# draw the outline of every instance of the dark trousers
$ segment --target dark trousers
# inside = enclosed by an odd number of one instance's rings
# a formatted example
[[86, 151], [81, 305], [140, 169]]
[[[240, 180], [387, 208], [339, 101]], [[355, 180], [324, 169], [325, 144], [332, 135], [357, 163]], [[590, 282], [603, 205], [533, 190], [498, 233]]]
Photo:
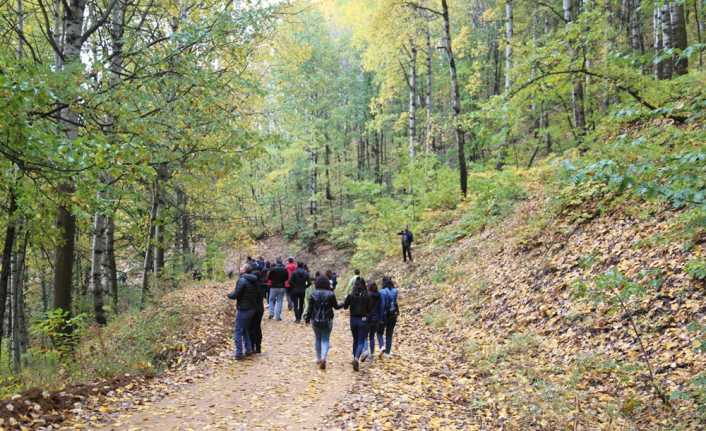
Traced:
[[375, 321], [371, 321], [369, 324], [368, 338], [369, 338], [370, 353], [371, 355], [375, 353], [376, 337], [381, 350], [384, 349], [383, 337], [385, 328], [384, 322]]
[[261, 324], [264, 313], [264, 309], [257, 309], [250, 323], [249, 330], [250, 337], [252, 345], [253, 352], [257, 353], [261, 353], [262, 331]]
[[392, 345], [393, 334], [397, 319], [397, 316], [388, 316], [384, 325], [385, 339], [385, 353], [389, 354], [391, 353]]
[[411, 245], [405, 246], [404, 244], [402, 247], [403, 256], [403, 260], [405, 263], [408, 259], [411, 263], [413, 261], [411, 251]]
[[252, 351], [252, 344], [249, 331], [252, 318], [255, 312], [253, 309], [247, 309], [243, 310], [237, 310], [234, 334], [235, 350], [235, 354], [237, 357], [241, 357], [245, 354], [250, 354]]
[[359, 359], [365, 347], [366, 339], [368, 335], [368, 325], [366, 319], [362, 317], [350, 317], [350, 325], [352, 336], [352, 351], [354, 359]]
[[296, 321], [300, 321], [304, 312], [305, 292], [291, 291], [291, 298], [293, 302], [293, 307]]

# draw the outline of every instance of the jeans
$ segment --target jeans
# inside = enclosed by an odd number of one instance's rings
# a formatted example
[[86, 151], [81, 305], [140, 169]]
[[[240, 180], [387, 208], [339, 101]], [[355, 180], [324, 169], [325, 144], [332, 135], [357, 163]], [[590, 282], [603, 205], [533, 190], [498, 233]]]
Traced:
[[275, 317], [279, 320], [281, 320], [282, 309], [283, 305], [283, 301], [285, 293], [285, 288], [271, 288], [269, 294], [269, 315]]
[[392, 347], [392, 342], [394, 329], [396, 324], [397, 316], [388, 316], [385, 325], [384, 329], [385, 333], [385, 353], [390, 354]]
[[286, 295], [288, 307], [288, 310], [292, 310], [293, 308], [293, 302], [290, 289], [286, 289]]
[[304, 312], [305, 292], [297, 292], [293, 291], [290, 296], [293, 302], [294, 312], [296, 321], [300, 321]]
[[261, 323], [264, 313], [264, 309], [257, 309], [254, 314], [249, 326], [249, 334], [252, 345], [252, 350], [258, 354], [261, 350], [262, 336], [262, 332]]
[[329, 321], [328, 324], [321, 326], [312, 326], [314, 331], [315, 337], [315, 346], [317, 361], [326, 361], [329, 349], [330, 343], [330, 337], [332, 330], [333, 325], [333, 321]]
[[368, 339], [366, 339], [366, 345], [365, 350], [369, 350], [370, 354], [373, 355], [375, 351], [375, 342], [377, 337], [378, 344], [380, 349], [383, 350], [385, 346], [383, 339], [384, 329], [384, 323], [376, 321], [370, 321], [369, 324]]
[[352, 336], [352, 351], [354, 359], [358, 360], [365, 348], [365, 344], [368, 333], [368, 328], [367, 319], [364, 317], [350, 317], [350, 325]]
[[249, 331], [251, 322], [255, 314], [255, 309], [248, 309], [246, 310], [238, 310], [235, 323], [234, 339], [235, 343], [235, 355], [239, 357], [246, 353], [252, 353], [252, 344]]

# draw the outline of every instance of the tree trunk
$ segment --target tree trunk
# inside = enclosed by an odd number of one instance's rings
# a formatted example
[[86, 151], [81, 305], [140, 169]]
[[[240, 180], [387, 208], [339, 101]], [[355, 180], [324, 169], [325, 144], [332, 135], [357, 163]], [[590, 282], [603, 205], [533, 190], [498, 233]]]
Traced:
[[[693, 5], [694, 7], [694, 11], [695, 25], [697, 37], [697, 42], [702, 45], [702, 39], [704, 23], [704, 19], [702, 19], [701, 14], [703, 14], [703, 6], [701, 10], [698, 7], [698, 2], [694, 1]], [[699, 52], [699, 70], [703, 70], [703, 48]]]
[[505, 45], [505, 91], [508, 93], [512, 85], [511, 73], [512, 65], [512, 53], [513, 23], [513, 5], [512, 0], [505, 0], [505, 20], [506, 24]]
[[434, 151], [435, 147], [433, 137], [433, 106], [432, 102], [433, 86], [433, 49], [431, 41], [431, 33], [428, 20], [425, 30], [426, 54], [426, 92], [425, 97], [426, 119], [425, 146], [426, 152]]
[[[656, 57], [661, 56], [663, 47], [662, 34], [662, 29], [660, 9], [656, 4], [653, 9], [653, 36], [654, 34], [653, 43], [654, 54]], [[660, 58], [654, 62], [654, 73], [656, 79], [664, 79], [664, 60]]]
[[[60, 237], [55, 251], [54, 298], [54, 308], [59, 308], [71, 314], [73, 266], [75, 251], [75, 242], [76, 220], [70, 209], [71, 196], [75, 190], [72, 180], [66, 180], [57, 187], [61, 202], [57, 211], [56, 222]], [[86, 0], [68, 0], [63, 2], [57, 1], [57, 7], [61, 10], [61, 5], [69, 8], [64, 10], [62, 26], [65, 30], [63, 43], [60, 45], [63, 56], [57, 55], [55, 64], [57, 71], [63, 69], [65, 64], [80, 64], [80, 54], [83, 41], [82, 29], [83, 29]], [[61, 123], [66, 139], [70, 141], [77, 139], [78, 133], [79, 115], [70, 107], [60, 110]], [[56, 27], [54, 34], [63, 34], [60, 29]]]
[[408, 149], [410, 160], [414, 160], [416, 149], [416, 114], [417, 80], [417, 56], [418, 50], [414, 41], [410, 39], [410, 68], [408, 86], [409, 91], [408, 112], [408, 133], [409, 147]]
[[[93, 294], [95, 319], [99, 325], [104, 325], [107, 323], [104, 309], [104, 287], [103, 282], [105, 278], [103, 272], [104, 268], [105, 252], [106, 246], [105, 242], [106, 238], [106, 217], [99, 209], [94, 216], [94, 226], [90, 278], [90, 289]], [[101, 200], [101, 194], [99, 191], [99, 200]]]
[[627, 18], [629, 40], [630, 42], [630, 48], [634, 51], [644, 54], [645, 50], [642, 28], [642, 10], [640, 6], [640, 0], [624, 0], [624, 13]]
[[451, 94], [454, 122], [455, 138], [457, 146], [459, 168], [459, 176], [461, 192], [465, 197], [467, 194], [467, 168], [465, 154], [465, 149], [464, 134], [460, 124], [460, 120], [461, 108], [456, 66], [452, 46], [449, 14], [448, 5], [446, 0], [442, 0], [442, 15], [444, 23], [444, 41], [449, 67], [451, 83]]
[[675, 55], [673, 61], [673, 72], [677, 75], [684, 75], [688, 73], [688, 58], [681, 55], [688, 45], [684, 4], [679, 1], [669, 1], [670, 19], [670, 26], [672, 33], [672, 48], [676, 48], [678, 51]]
[[12, 341], [11, 346], [12, 352], [13, 368], [17, 373], [21, 368], [21, 356], [26, 352], [28, 339], [25, 315], [24, 288], [26, 253], [28, 238], [28, 232], [25, 232], [21, 235], [22, 239], [15, 251], [12, 261], [12, 278], [11, 289], [12, 293], [11, 297], [12, 317], [10, 324]]
[[166, 163], [161, 163], [157, 169], [157, 182], [160, 186], [156, 188], [156, 212], [153, 221], [155, 231], [154, 234], [154, 263], [153, 267], [156, 279], [161, 278], [165, 262], [164, 225], [165, 221], [163, 215], [164, 200], [163, 195], [163, 186], [169, 178], [169, 171]]
[[8, 218], [5, 235], [2, 259], [2, 270], [0, 273], [0, 345], [4, 332], [4, 326], [9, 283], [10, 279], [12, 254], [16, 236], [15, 213], [17, 209], [16, 199], [13, 191], [10, 189]]
[[182, 269], [184, 273], [190, 273], [192, 269], [191, 266], [191, 258], [189, 241], [190, 235], [190, 231], [188, 211], [188, 196], [181, 187], [176, 187], [177, 203], [179, 214], [179, 226], [178, 233], [181, 253], [182, 255]]
[[103, 284], [105, 291], [111, 292], [114, 312], [118, 313], [118, 300], [119, 302], [118, 289], [117, 272], [115, 255], [114, 240], [115, 224], [113, 216], [108, 216], [106, 221], [105, 238], [105, 251], [103, 264], [104, 266], [103, 272], [104, 280]]
[[[582, 78], [573, 78], [572, 91], [572, 107], [574, 123], [574, 127], [578, 130], [578, 134], [581, 135], [585, 132], [586, 124], [584, 104], [584, 91]], [[574, 15], [576, 8], [575, 0], [563, 0], [563, 6], [564, 18], [567, 24], [571, 23], [574, 19]], [[575, 59], [576, 55], [575, 50], [572, 48], [572, 55]]]
[[[664, 51], [667, 51], [673, 47], [672, 36], [673, 32], [672, 31], [670, 11], [670, 2], [666, 0], [660, 8], [659, 16], [661, 32], [662, 46], [663, 51], [658, 54], [662, 55]], [[671, 79], [672, 77], [674, 64], [673, 63], [673, 58], [666, 56], [662, 56], [662, 63], [663, 71], [661, 79]]]
[[149, 293], [149, 279], [152, 268], [153, 260], [153, 241], [155, 233], [155, 226], [158, 208], [159, 192], [160, 183], [158, 179], [155, 178], [153, 190], [152, 203], [149, 216], [148, 227], [148, 235], [146, 240], [143, 265], [143, 270], [141, 292], [141, 297], [140, 308], [143, 309], [146, 303]]

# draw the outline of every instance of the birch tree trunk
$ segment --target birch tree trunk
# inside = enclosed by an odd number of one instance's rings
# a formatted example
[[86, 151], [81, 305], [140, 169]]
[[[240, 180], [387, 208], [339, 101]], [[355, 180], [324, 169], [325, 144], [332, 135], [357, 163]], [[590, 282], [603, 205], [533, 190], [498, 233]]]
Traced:
[[[662, 33], [661, 12], [659, 7], [656, 4], [653, 9], [653, 48], [655, 56], [661, 56], [663, 47]], [[664, 79], [665, 68], [664, 65], [664, 60], [660, 58], [654, 64], [654, 73], [656, 79]]]
[[414, 160], [416, 149], [416, 114], [417, 80], [417, 62], [418, 50], [414, 41], [410, 39], [410, 68], [408, 84], [409, 91], [408, 112], [408, 149], [410, 160]]
[[684, 75], [688, 73], [688, 58], [681, 56], [681, 53], [687, 48], [688, 44], [684, 4], [680, 1], [669, 1], [670, 21], [670, 26], [672, 34], [672, 48], [676, 48], [678, 51], [675, 55], [673, 62], [673, 73], [677, 75]]
[[[584, 103], [584, 93], [583, 82], [581, 78], [574, 78], [572, 85], [572, 107], [574, 123], [574, 127], [578, 130], [578, 134], [581, 135], [585, 132], [586, 126]], [[563, 0], [563, 7], [564, 19], [568, 26], [573, 21], [576, 8], [575, 0]], [[572, 47], [572, 56], [575, 58], [577, 54]]]
[[455, 137], [458, 155], [458, 163], [460, 186], [463, 195], [467, 196], [467, 167], [465, 155], [465, 149], [464, 134], [460, 124], [460, 120], [461, 108], [455, 59], [452, 47], [449, 12], [448, 5], [446, 0], [442, 0], [442, 14], [444, 25], [444, 43], [448, 61], [451, 84], [451, 97], [453, 113]]
[[[672, 39], [672, 31], [670, 9], [670, 2], [666, 1], [660, 6], [659, 16], [661, 33], [662, 49], [661, 56], [663, 52], [673, 48]], [[673, 63], [673, 58], [665, 55], [662, 58], [662, 75], [659, 79], [671, 79], [672, 77], [674, 64]]]
[[425, 144], [425, 151], [430, 152], [435, 150], [435, 147], [433, 135], [433, 106], [432, 102], [433, 86], [433, 49], [431, 41], [431, 33], [428, 19], [425, 29], [426, 55], [426, 92], [425, 97], [426, 119]]
[[[93, 240], [91, 261], [90, 284], [90, 291], [92, 292], [94, 301], [94, 310], [96, 322], [100, 325], [104, 325], [107, 323], [104, 308], [104, 286], [103, 282], [105, 278], [103, 273], [105, 256], [106, 242], [106, 232], [107, 222], [106, 217], [101, 211], [97, 211], [94, 217], [94, 223]], [[102, 193], [99, 191], [99, 200], [102, 200]]]

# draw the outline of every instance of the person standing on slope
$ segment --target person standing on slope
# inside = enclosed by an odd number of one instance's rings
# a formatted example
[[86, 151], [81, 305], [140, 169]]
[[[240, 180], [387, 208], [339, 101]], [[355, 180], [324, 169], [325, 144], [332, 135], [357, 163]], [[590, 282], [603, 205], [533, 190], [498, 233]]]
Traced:
[[290, 280], [291, 276], [298, 267], [298, 266], [293, 257], [290, 256], [286, 265], [286, 270], [288, 274], [287, 280], [285, 284], [286, 294], [288, 306], [288, 310], [293, 310], [293, 301], [291, 297], [291, 287]]
[[335, 291], [338, 283], [337, 278], [337, 274], [331, 270], [327, 270], [325, 274], [326, 278], [330, 281], [331, 289], [333, 291]]
[[365, 282], [361, 276], [355, 280], [352, 292], [348, 294], [342, 307], [350, 310], [350, 327], [352, 335], [352, 351], [353, 355], [352, 366], [355, 371], [359, 371], [359, 361], [365, 347], [365, 343], [368, 333], [368, 327], [367, 320], [370, 309], [370, 299], [368, 295]]
[[411, 252], [411, 248], [414, 238], [412, 233], [409, 229], [408, 225], [403, 231], [397, 232], [401, 237], [401, 241], [403, 257], [403, 261], [405, 262], [409, 259], [410, 263], [413, 261]]
[[280, 258], [277, 258], [275, 265], [270, 270], [268, 276], [268, 281], [270, 282], [269, 305], [269, 319], [275, 318], [280, 321], [283, 320], [281, 316], [285, 292], [285, 284], [288, 279], [288, 274]]
[[252, 272], [257, 276], [257, 299], [254, 309], [255, 311], [249, 327], [249, 333], [252, 345], [252, 351], [257, 354], [261, 353], [262, 338], [262, 329], [261, 325], [264, 314], [264, 302], [268, 286], [264, 283], [264, 279], [266, 272], [263, 265], [263, 269], [257, 270]]
[[253, 267], [249, 264], [245, 264], [241, 269], [241, 274], [232, 293], [228, 294], [228, 298], [237, 301], [236, 305], [237, 309], [234, 334], [235, 350], [234, 355], [236, 360], [240, 360], [252, 353], [252, 343], [249, 330], [257, 306], [256, 302], [260, 297], [258, 291], [257, 276], [252, 273]]
[[295, 323], [300, 323], [304, 310], [304, 303], [306, 290], [310, 283], [310, 274], [305, 270], [303, 262], [299, 262], [298, 267], [291, 275], [289, 280], [290, 288], [290, 294], [294, 307]]
[[382, 284], [382, 289], [380, 292], [382, 302], [384, 323], [383, 328], [385, 335], [385, 349], [380, 351], [380, 357], [384, 354], [390, 355], [392, 350], [393, 335], [399, 313], [399, 309], [397, 301], [398, 295], [398, 290], [390, 277], [383, 277]]
[[330, 336], [333, 327], [334, 309], [340, 308], [337, 302], [335, 294], [330, 288], [329, 280], [326, 277], [320, 276], [315, 279], [314, 285], [315, 289], [308, 297], [308, 306], [303, 318], [307, 324], [311, 323], [315, 336], [315, 348], [317, 360], [317, 364], [321, 370], [326, 368], [327, 357], [330, 345]]

